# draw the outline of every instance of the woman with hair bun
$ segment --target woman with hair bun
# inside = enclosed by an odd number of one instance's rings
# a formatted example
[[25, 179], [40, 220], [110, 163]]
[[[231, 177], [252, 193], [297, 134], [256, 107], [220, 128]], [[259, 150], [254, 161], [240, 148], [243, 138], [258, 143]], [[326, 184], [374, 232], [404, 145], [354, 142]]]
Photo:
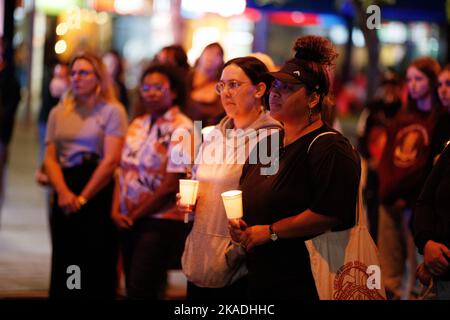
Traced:
[[[311, 270], [309, 255], [304, 241], [328, 230], [338, 231], [353, 227], [355, 223], [355, 213], [357, 194], [360, 176], [360, 164], [359, 157], [346, 138], [325, 124], [320, 115], [324, 99], [329, 93], [330, 81], [328, 71], [337, 55], [331, 42], [320, 36], [307, 36], [297, 39], [294, 48], [296, 52], [295, 57], [286, 62], [280, 71], [269, 73], [273, 80], [269, 99], [271, 116], [284, 124], [284, 135], [279, 152], [279, 171], [271, 176], [260, 175], [261, 164], [252, 165], [248, 163], [244, 166], [240, 186], [243, 192], [244, 218], [237, 223], [229, 222], [232, 238], [246, 248], [249, 285], [249, 297], [259, 299], [287, 299], [318, 300], [318, 296]], [[326, 132], [331, 134], [324, 135], [315, 140], [319, 135]]]

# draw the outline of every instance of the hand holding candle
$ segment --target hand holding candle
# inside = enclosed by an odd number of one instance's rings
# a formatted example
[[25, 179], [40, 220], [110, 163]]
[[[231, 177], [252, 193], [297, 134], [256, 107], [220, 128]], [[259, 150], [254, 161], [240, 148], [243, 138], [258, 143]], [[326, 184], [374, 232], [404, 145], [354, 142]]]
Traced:
[[180, 205], [185, 206], [189, 208], [185, 214], [185, 218], [183, 222], [188, 223], [189, 213], [192, 209], [196, 203], [199, 184], [198, 180], [179, 179], [180, 201]]
[[242, 191], [238, 190], [229, 190], [231, 191], [226, 191], [221, 194], [225, 209], [228, 219], [239, 219], [243, 217], [242, 195]]

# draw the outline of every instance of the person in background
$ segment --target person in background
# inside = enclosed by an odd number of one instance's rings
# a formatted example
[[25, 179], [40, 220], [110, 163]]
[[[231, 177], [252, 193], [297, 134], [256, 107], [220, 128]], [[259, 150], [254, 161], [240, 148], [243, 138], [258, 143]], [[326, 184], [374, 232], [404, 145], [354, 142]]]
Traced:
[[424, 258], [424, 262], [417, 267], [416, 275], [422, 284], [429, 286], [432, 278], [434, 279], [434, 288], [437, 300], [450, 300], [450, 218], [449, 216], [450, 208], [448, 195], [450, 191], [450, 148], [447, 146], [443, 151], [432, 170], [424, 186], [415, 206], [413, 224], [413, 231], [415, 243], [420, 253]]
[[449, 86], [446, 85], [450, 76], [450, 65], [446, 65], [442, 70], [439, 76], [438, 81], [438, 90], [439, 99], [443, 107], [441, 111], [438, 116], [431, 143], [431, 156], [434, 162], [437, 158], [442, 151], [447, 142], [450, 138], [450, 95], [448, 91]]
[[[127, 125], [127, 116], [124, 108], [116, 99], [113, 85], [100, 58], [91, 53], [80, 53], [75, 55], [70, 64], [70, 89], [57, 106], [51, 110], [47, 126], [46, 147], [44, 162], [45, 170], [55, 193], [51, 215], [52, 243], [51, 280], [49, 296], [52, 299], [114, 299], [116, 294], [117, 235], [110, 215], [113, 189], [113, 182], [111, 178], [120, 160], [120, 154]], [[71, 283], [77, 290], [68, 285], [68, 273], [82, 273], [78, 280]]]
[[104, 54], [102, 58], [103, 62], [105, 65], [109, 74], [113, 78], [115, 92], [118, 99], [128, 112], [129, 110], [129, 101], [128, 96], [127, 89], [124, 83], [124, 73], [123, 60], [120, 54], [115, 50], [110, 50]]
[[215, 92], [215, 87], [220, 78], [220, 74], [223, 64], [224, 53], [223, 49], [219, 43], [211, 43], [205, 47], [195, 65], [189, 74], [187, 82], [188, 94], [188, 100], [186, 108], [186, 114], [194, 121], [202, 121], [202, 126], [204, 127], [217, 124], [222, 119], [225, 114], [220, 99]]
[[162, 48], [156, 56], [156, 61], [161, 64], [169, 64], [180, 69], [184, 80], [188, 74], [190, 70], [190, 66], [188, 60], [186, 52], [181, 45], [174, 44], [166, 47]]
[[380, 203], [378, 237], [378, 243], [381, 267], [383, 271], [388, 299], [409, 299], [416, 297], [415, 286], [415, 273], [417, 263], [416, 250], [410, 228], [410, 222], [413, 208], [425, 180], [431, 169], [434, 156], [431, 149], [433, 133], [441, 107], [437, 93], [437, 78], [440, 71], [440, 65], [433, 58], [423, 57], [415, 60], [407, 67], [406, 78], [408, 93], [406, 112], [399, 112], [387, 128], [385, 146], [378, 166]]
[[[264, 106], [267, 86], [262, 77], [267, 71], [266, 66], [259, 60], [253, 57], [240, 57], [226, 62], [216, 89], [227, 115], [206, 138], [200, 149], [196, 163], [193, 168], [193, 179], [200, 180], [197, 203], [194, 212], [194, 225], [186, 241], [182, 261], [183, 271], [188, 279], [187, 300], [237, 300], [246, 298], [247, 286], [245, 259], [245, 253], [240, 246], [232, 242], [227, 228], [228, 222], [220, 193], [238, 188], [243, 165], [248, 156], [245, 152], [250, 146], [251, 137], [256, 138], [255, 132], [268, 134], [270, 130], [278, 132], [282, 125], [270, 117]], [[214, 161], [205, 157], [212, 151], [225, 155]], [[242, 163], [235, 159], [243, 159]], [[238, 145], [237, 139], [243, 144]]]
[[182, 253], [184, 242], [189, 231], [189, 225], [184, 223], [184, 214], [179, 212], [176, 206], [176, 195], [178, 191], [179, 179], [185, 178], [188, 167], [186, 163], [178, 163], [174, 156], [179, 147], [187, 153], [190, 147], [172, 137], [183, 131], [189, 135], [193, 133], [193, 123], [180, 110], [184, 105], [186, 97], [184, 83], [175, 69], [167, 65], [152, 65], [145, 69], [140, 80], [140, 102], [145, 113], [133, 120], [128, 129], [119, 167], [116, 177], [116, 184], [111, 214], [117, 226], [122, 232], [123, 257], [126, 285], [126, 298], [131, 299], [161, 299], [165, 297], [168, 269], [181, 269], [180, 257]]
[[380, 86], [375, 93], [374, 98], [361, 113], [357, 126], [358, 136], [358, 150], [364, 159], [367, 170], [365, 170], [365, 183], [363, 192], [369, 223], [369, 228], [371, 235], [375, 241], [377, 241], [378, 227], [379, 203], [379, 187], [378, 166], [386, 141], [386, 132], [390, 123], [401, 110], [402, 104], [401, 94], [402, 84], [400, 80], [400, 76], [393, 69], [387, 69], [382, 75]]
[[[261, 174], [261, 163], [255, 164], [245, 163], [240, 181], [243, 198], [243, 218], [237, 222], [230, 220], [230, 230], [233, 240], [241, 245], [247, 252], [248, 282], [248, 294], [251, 299], [300, 300], [319, 300], [311, 269], [309, 255], [304, 241], [329, 230], [336, 231], [351, 228], [355, 223], [355, 212], [360, 174], [359, 156], [345, 137], [335, 131], [323, 122], [321, 115], [323, 100], [329, 93], [330, 81], [327, 70], [332, 65], [337, 54], [331, 42], [320, 36], [306, 36], [298, 38], [294, 46], [295, 57], [287, 61], [279, 71], [270, 74], [273, 81], [270, 91], [270, 114], [284, 125], [281, 148], [277, 150], [279, 155], [279, 169], [274, 175], [266, 176]], [[333, 132], [316, 140], [309, 151], [309, 146], [318, 135], [326, 132]]]
[[69, 89], [70, 83], [70, 71], [69, 67], [66, 63], [58, 62], [52, 67], [52, 74], [50, 79], [44, 80], [43, 97], [38, 119], [39, 141], [39, 160], [41, 164], [40, 168], [36, 171], [36, 182], [41, 185], [46, 186], [48, 183], [48, 178], [43, 169], [43, 163], [45, 148], [45, 138], [48, 119], [50, 112], [58, 103], [63, 94]]
[[[41, 107], [38, 118], [39, 144], [39, 161], [40, 165], [35, 174], [35, 180], [37, 184], [45, 188], [45, 197], [47, 208], [49, 223], [51, 222], [51, 213], [52, 189], [49, 185], [49, 181], [48, 176], [45, 172], [44, 164], [45, 144], [45, 138], [47, 127], [48, 118], [51, 110], [57, 105], [61, 98], [70, 87], [70, 70], [68, 64], [60, 62], [56, 62], [51, 69], [52, 73], [50, 78], [44, 77], [43, 95]], [[52, 228], [50, 226], [50, 232], [52, 232]]]
[[[416, 275], [423, 284], [428, 286], [432, 277], [434, 278], [434, 283], [437, 299], [450, 300], [450, 203], [449, 199], [450, 189], [450, 152], [449, 141], [442, 152], [426, 181], [415, 207], [412, 227], [415, 243], [419, 251], [424, 257], [424, 262], [418, 266]], [[445, 115], [441, 118], [447, 121], [447, 130], [449, 130], [450, 98], [450, 65], [447, 65], [440, 74], [438, 80], [438, 92], [440, 100], [445, 110]], [[450, 134], [445, 137], [450, 140]]]
[[4, 47], [3, 38], [0, 38], [0, 218], [4, 198], [6, 174], [8, 158], [8, 152], [13, 133], [16, 114], [20, 100], [20, 86], [15, 76], [13, 67], [9, 64], [6, 57], [7, 53], [7, 48]]
[[367, 85], [366, 72], [362, 70], [357, 70], [355, 74], [346, 82], [341, 84], [337, 82], [334, 85], [340, 89], [336, 91], [336, 105], [338, 112], [339, 116], [346, 117], [352, 114], [359, 114], [363, 110], [364, 104], [366, 100]]

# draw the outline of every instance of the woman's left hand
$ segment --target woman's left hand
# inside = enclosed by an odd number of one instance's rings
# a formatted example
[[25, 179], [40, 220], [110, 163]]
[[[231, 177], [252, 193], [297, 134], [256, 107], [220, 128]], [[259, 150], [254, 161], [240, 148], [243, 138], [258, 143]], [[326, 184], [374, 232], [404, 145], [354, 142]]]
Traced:
[[424, 248], [424, 262], [426, 267], [432, 274], [436, 276], [440, 276], [447, 272], [450, 268], [450, 264], [448, 260], [446, 260], [450, 258], [450, 251], [444, 244], [436, 242], [430, 239], [426, 244]]
[[81, 208], [81, 204], [80, 204], [77, 196], [73, 192], [68, 189], [66, 190], [60, 191], [58, 194], [58, 205], [66, 215], [69, 215], [76, 212]]
[[416, 276], [423, 285], [427, 286], [429, 285], [432, 278], [432, 275], [425, 265], [426, 264], [422, 263], [418, 265], [416, 269]]
[[244, 220], [240, 219], [231, 219], [229, 220], [229, 224], [228, 226], [232, 240], [238, 243], [241, 243], [242, 236], [244, 231], [247, 227], [247, 226]]
[[130, 218], [125, 215], [124, 215], [119, 212], [114, 212], [112, 215], [113, 222], [114, 222], [118, 229], [119, 228], [121, 230], [131, 229], [133, 222]]
[[270, 242], [270, 238], [269, 225], [255, 225], [257, 226], [248, 227], [242, 235], [241, 238], [241, 245], [248, 251], [252, 251], [254, 247]]

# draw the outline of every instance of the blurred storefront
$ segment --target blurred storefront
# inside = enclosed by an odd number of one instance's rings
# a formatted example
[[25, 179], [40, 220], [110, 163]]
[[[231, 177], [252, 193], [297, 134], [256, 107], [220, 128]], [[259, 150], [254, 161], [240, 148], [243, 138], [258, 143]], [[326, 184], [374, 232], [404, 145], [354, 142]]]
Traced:
[[[351, 40], [353, 48], [353, 69], [360, 70], [369, 63], [366, 50], [367, 46], [363, 34], [354, 21], [355, 14], [350, 1], [327, 1], [323, 0], [311, 1], [281, 0], [249, 0], [246, 7], [256, 9], [262, 14], [264, 21], [258, 23], [267, 25], [266, 39], [259, 40], [267, 44], [261, 48], [271, 54], [276, 62], [280, 62], [290, 55], [292, 49], [287, 44], [292, 43], [300, 34], [317, 34], [329, 37], [343, 54], [346, 43]], [[447, 50], [445, 28], [447, 21], [445, 10], [446, 0], [437, 0], [432, 2], [396, 0], [389, 5], [381, 6], [381, 28], [376, 31], [381, 44], [380, 61], [380, 66], [395, 66], [404, 67], [410, 59], [418, 56], [429, 55], [439, 59], [445, 63]], [[349, 31], [348, 20], [352, 22], [353, 28]]]
[[[87, 50], [102, 54], [112, 48], [123, 54], [130, 63], [130, 69], [133, 70], [133, 66], [145, 58], [151, 57], [154, 52], [152, 45], [152, 19], [157, 18], [158, 12], [153, 9], [159, 1], [143, 0], [38, 0], [21, 0], [15, 11], [15, 34], [14, 39], [16, 51], [16, 59], [20, 77], [24, 79], [23, 85], [28, 86], [29, 98], [27, 105], [27, 114], [34, 114], [39, 107], [42, 82], [44, 72], [49, 72], [49, 66], [57, 60], [68, 62], [74, 53], [81, 50]], [[170, 36], [171, 30], [166, 30], [166, 34]], [[21, 68], [29, 72], [20, 72]]]
[[246, 11], [246, 0], [230, 0], [226, 1], [216, 0], [183, 0], [181, 7], [181, 14], [185, 22], [185, 35], [183, 44], [188, 50], [188, 56], [191, 63], [199, 56], [203, 48], [208, 44], [212, 42], [219, 42], [224, 47], [225, 53], [225, 59], [229, 59], [251, 53], [254, 39], [254, 18], [250, 13]]
[[[353, 71], [363, 70], [368, 64], [367, 45], [361, 31], [353, 21], [354, 15], [349, 0], [334, 1], [328, 0], [305, 1], [295, 0], [59, 0], [17, 0], [17, 7], [14, 13], [15, 25], [14, 43], [18, 73], [23, 85], [27, 86], [31, 73], [32, 79], [30, 86], [34, 98], [29, 100], [35, 104], [30, 108], [36, 110], [44, 66], [56, 59], [68, 61], [75, 51], [86, 49], [102, 53], [111, 48], [115, 49], [124, 56], [127, 63], [126, 84], [129, 89], [134, 88], [142, 65], [153, 58], [162, 47], [175, 43], [181, 43], [188, 52], [189, 61], [193, 64], [206, 44], [217, 41], [225, 48], [225, 59], [245, 55], [253, 51], [267, 52], [278, 65], [292, 54], [291, 47], [294, 40], [301, 34], [316, 34], [328, 37], [334, 42], [341, 54], [338, 63], [338, 68], [342, 65], [350, 44], [352, 51], [351, 67]], [[394, 5], [382, 7], [381, 13], [382, 23], [377, 33], [380, 40], [380, 66], [397, 66], [400, 70], [414, 57], [424, 55], [436, 57], [444, 64], [447, 56], [447, 21], [445, 13], [445, 0], [438, 0], [431, 2], [396, 0]]]
[[126, 86], [132, 90], [136, 85], [142, 65], [151, 60], [162, 47], [175, 43], [180, 43], [188, 50], [190, 62], [194, 63], [205, 45], [211, 42], [218, 41], [224, 46], [227, 58], [251, 53], [253, 38], [253, 21], [244, 14], [246, 4], [245, 0], [211, 0], [205, 1], [169, 0], [19, 0], [14, 14], [15, 20], [15, 30], [14, 43], [19, 76], [24, 87], [28, 87], [30, 93], [27, 105], [27, 114], [34, 114], [39, 106], [43, 73], [48, 71], [47, 67], [57, 60], [68, 62], [73, 54], [80, 50], [89, 50], [101, 54], [110, 49], [116, 49], [126, 60]]

